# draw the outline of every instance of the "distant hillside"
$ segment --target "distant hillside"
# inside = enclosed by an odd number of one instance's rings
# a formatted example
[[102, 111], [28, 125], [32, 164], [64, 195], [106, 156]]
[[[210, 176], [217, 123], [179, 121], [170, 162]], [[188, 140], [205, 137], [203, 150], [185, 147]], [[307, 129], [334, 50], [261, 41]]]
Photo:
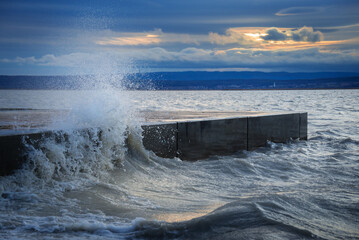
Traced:
[[101, 79], [105, 79], [105, 82], [115, 87], [137, 90], [213, 90], [236, 89], [331, 89], [340, 88], [344, 89], [353, 88], [359, 88], [359, 73], [295, 73], [279, 72], [275, 73], [253, 72], [163, 72], [161, 73], [152, 73], [132, 74], [125, 76], [125, 78], [113, 75], [103, 76], [88, 75], [78, 76], [0, 76], [0, 89], [96, 89], [102, 85], [97, 84]]

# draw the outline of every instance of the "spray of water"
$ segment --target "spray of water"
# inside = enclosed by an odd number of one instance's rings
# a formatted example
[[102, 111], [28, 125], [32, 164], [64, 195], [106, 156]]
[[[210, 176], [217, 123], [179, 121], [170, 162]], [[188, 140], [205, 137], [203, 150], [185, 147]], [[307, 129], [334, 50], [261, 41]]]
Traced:
[[48, 129], [50, 133], [44, 135], [38, 139], [24, 139], [23, 143], [26, 148], [25, 154], [26, 162], [22, 169], [15, 174], [6, 179], [8, 183], [0, 184], [4, 191], [14, 184], [20, 187], [31, 185], [35, 186], [56, 185], [62, 189], [81, 183], [91, 181], [102, 181], [114, 167], [120, 166], [127, 152], [127, 141], [129, 132], [140, 131], [136, 110], [129, 99], [129, 95], [124, 86], [124, 78], [131, 70], [130, 64], [124, 62], [112, 54], [99, 52], [95, 52], [91, 55], [96, 59], [91, 59], [76, 67], [82, 69], [83, 73], [93, 72], [89, 75], [87, 74], [73, 76], [73, 80], [80, 90], [72, 90], [75, 95], [82, 96], [73, 101], [66, 117], [61, 120], [54, 118]]

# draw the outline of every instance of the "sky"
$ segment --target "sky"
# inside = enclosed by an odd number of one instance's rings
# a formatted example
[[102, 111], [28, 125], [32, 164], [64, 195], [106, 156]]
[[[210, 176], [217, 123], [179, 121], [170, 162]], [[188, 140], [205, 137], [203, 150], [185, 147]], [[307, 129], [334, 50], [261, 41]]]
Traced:
[[0, 75], [57, 75], [112, 72], [121, 71], [127, 72], [160, 71], [210, 71], [321, 72], [325, 71], [348, 72], [359, 72], [359, 0], [193, 0], [189, 1], [157, 0], [88, 0], [84, 1], [68, 0], [0, 0]]

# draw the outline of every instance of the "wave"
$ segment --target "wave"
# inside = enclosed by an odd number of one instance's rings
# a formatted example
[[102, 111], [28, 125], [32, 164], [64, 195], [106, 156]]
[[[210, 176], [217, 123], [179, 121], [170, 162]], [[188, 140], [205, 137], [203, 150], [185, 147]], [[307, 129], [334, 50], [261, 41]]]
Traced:
[[[153, 220], [148, 220], [141, 218], [137, 218], [129, 222], [124, 222], [124, 220], [116, 217], [110, 217], [102, 215], [87, 214], [44, 217], [25, 217], [20, 225], [16, 229], [16, 237], [27, 234], [35, 236], [38, 235], [44, 237], [53, 233], [60, 233], [65, 237], [87, 237], [95, 239], [101, 237], [109, 239], [113, 238], [128, 239], [218, 239], [254, 239], [258, 238], [265, 239], [275, 239], [279, 238], [284, 239], [293, 238], [308, 239], [322, 239], [309, 231], [278, 221], [276, 221], [265, 215], [269, 208], [274, 212], [277, 210], [283, 210], [276, 204], [265, 202], [236, 201], [225, 205], [204, 216], [187, 221], [173, 223]], [[10, 227], [2, 226], [8, 230]]]
[[[103, 180], [107, 177], [109, 172], [122, 164], [128, 151], [128, 143], [127, 139], [131, 130], [127, 127], [121, 127], [101, 128], [91, 128], [84, 130], [68, 130], [54, 131], [48, 134], [44, 134], [38, 139], [28, 139], [24, 138], [23, 144], [25, 145], [24, 157], [25, 161], [22, 167], [12, 175], [2, 179], [2, 181], [7, 180], [20, 186], [18, 187], [28, 186], [32, 185], [37, 187], [49, 184], [55, 184], [60, 187], [61, 183], [77, 180], [84, 181], [90, 180], [95, 181]], [[0, 185], [4, 189], [6, 185], [13, 185], [9, 183]]]
[[[77, 109], [72, 107], [68, 122], [62, 123], [55, 122], [49, 134], [35, 140], [25, 139], [27, 162], [22, 169], [10, 176], [0, 178], [0, 238], [50, 239], [58, 237], [80, 239], [218, 239], [357, 239], [358, 209], [356, 202], [358, 191], [356, 181], [357, 171], [357, 150], [358, 142], [355, 135], [346, 135], [347, 129], [330, 131], [317, 127], [320, 131], [314, 131], [308, 142], [290, 141], [286, 144], [268, 143], [268, 147], [258, 149], [252, 152], [242, 151], [230, 156], [216, 156], [204, 161], [184, 162], [178, 159], [164, 159], [145, 149], [142, 144], [140, 124], [135, 123], [128, 108], [118, 110], [119, 103], [109, 104], [98, 103], [94, 100]], [[78, 125], [85, 126], [87, 130], [79, 130]], [[216, 205], [209, 209], [205, 207]]]
[[[128, 150], [128, 144], [127, 140], [132, 130], [140, 133], [139, 124], [140, 119], [135, 115], [136, 109], [131, 105], [126, 92], [111, 88], [104, 88], [97, 91], [78, 91], [77, 96], [71, 103], [66, 111], [66, 115], [58, 119], [56, 114], [43, 129], [44, 134], [40, 134], [33, 138], [23, 137], [24, 153], [24, 163], [21, 169], [10, 176], [0, 179], [0, 190], [6, 191], [26, 187], [42, 187], [46, 185], [55, 185], [64, 191], [70, 186], [69, 181], [74, 185], [92, 181], [101, 181], [107, 178], [109, 172], [121, 164]], [[98, 82], [101, 86], [101, 78]]]

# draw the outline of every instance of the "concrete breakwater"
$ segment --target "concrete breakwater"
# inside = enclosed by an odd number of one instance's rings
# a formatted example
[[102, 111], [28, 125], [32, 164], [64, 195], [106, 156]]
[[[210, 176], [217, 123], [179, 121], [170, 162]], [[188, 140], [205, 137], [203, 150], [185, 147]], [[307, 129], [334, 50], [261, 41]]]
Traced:
[[[283, 143], [291, 139], [307, 139], [307, 113], [270, 112], [191, 112], [187, 111], [165, 112], [161, 112], [147, 111], [140, 114], [144, 121], [142, 125], [143, 144], [145, 148], [153, 152], [160, 157], [171, 158], [177, 157], [183, 160], [197, 160], [205, 158], [212, 155], [228, 155], [241, 150], [252, 150], [266, 145], [268, 141]], [[23, 154], [25, 149], [25, 143], [34, 144], [43, 137], [54, 135], [56, 132], [47, 131], [43, 132], [33, 129], [28, 129], [25, 131], [10, 131], [3, 128], [3, 133], [0, 132], [0, 175], [7, 175], [20, 167], [26, 159]], [[86, 129], [80, 131], [86, 132]]]
[[142, 126], [144, 130], [143, 135], [143, 143], [146, 148], [153, 151], [158, 156], [169, 158], [178, 157], [183, 160], [196, 160], [205, 158], [214, 155], [229, 155], [241, 150], [252, 150], [266, 145], [268, 141], [279, 143], [283, 143], [291, 139], [307, 140], [307, 113], [298, 113], [278, 112], [279, 113], [258, 112], [168, 112], [155, 115], [154, 117], [148, 116], [146, 125]]

